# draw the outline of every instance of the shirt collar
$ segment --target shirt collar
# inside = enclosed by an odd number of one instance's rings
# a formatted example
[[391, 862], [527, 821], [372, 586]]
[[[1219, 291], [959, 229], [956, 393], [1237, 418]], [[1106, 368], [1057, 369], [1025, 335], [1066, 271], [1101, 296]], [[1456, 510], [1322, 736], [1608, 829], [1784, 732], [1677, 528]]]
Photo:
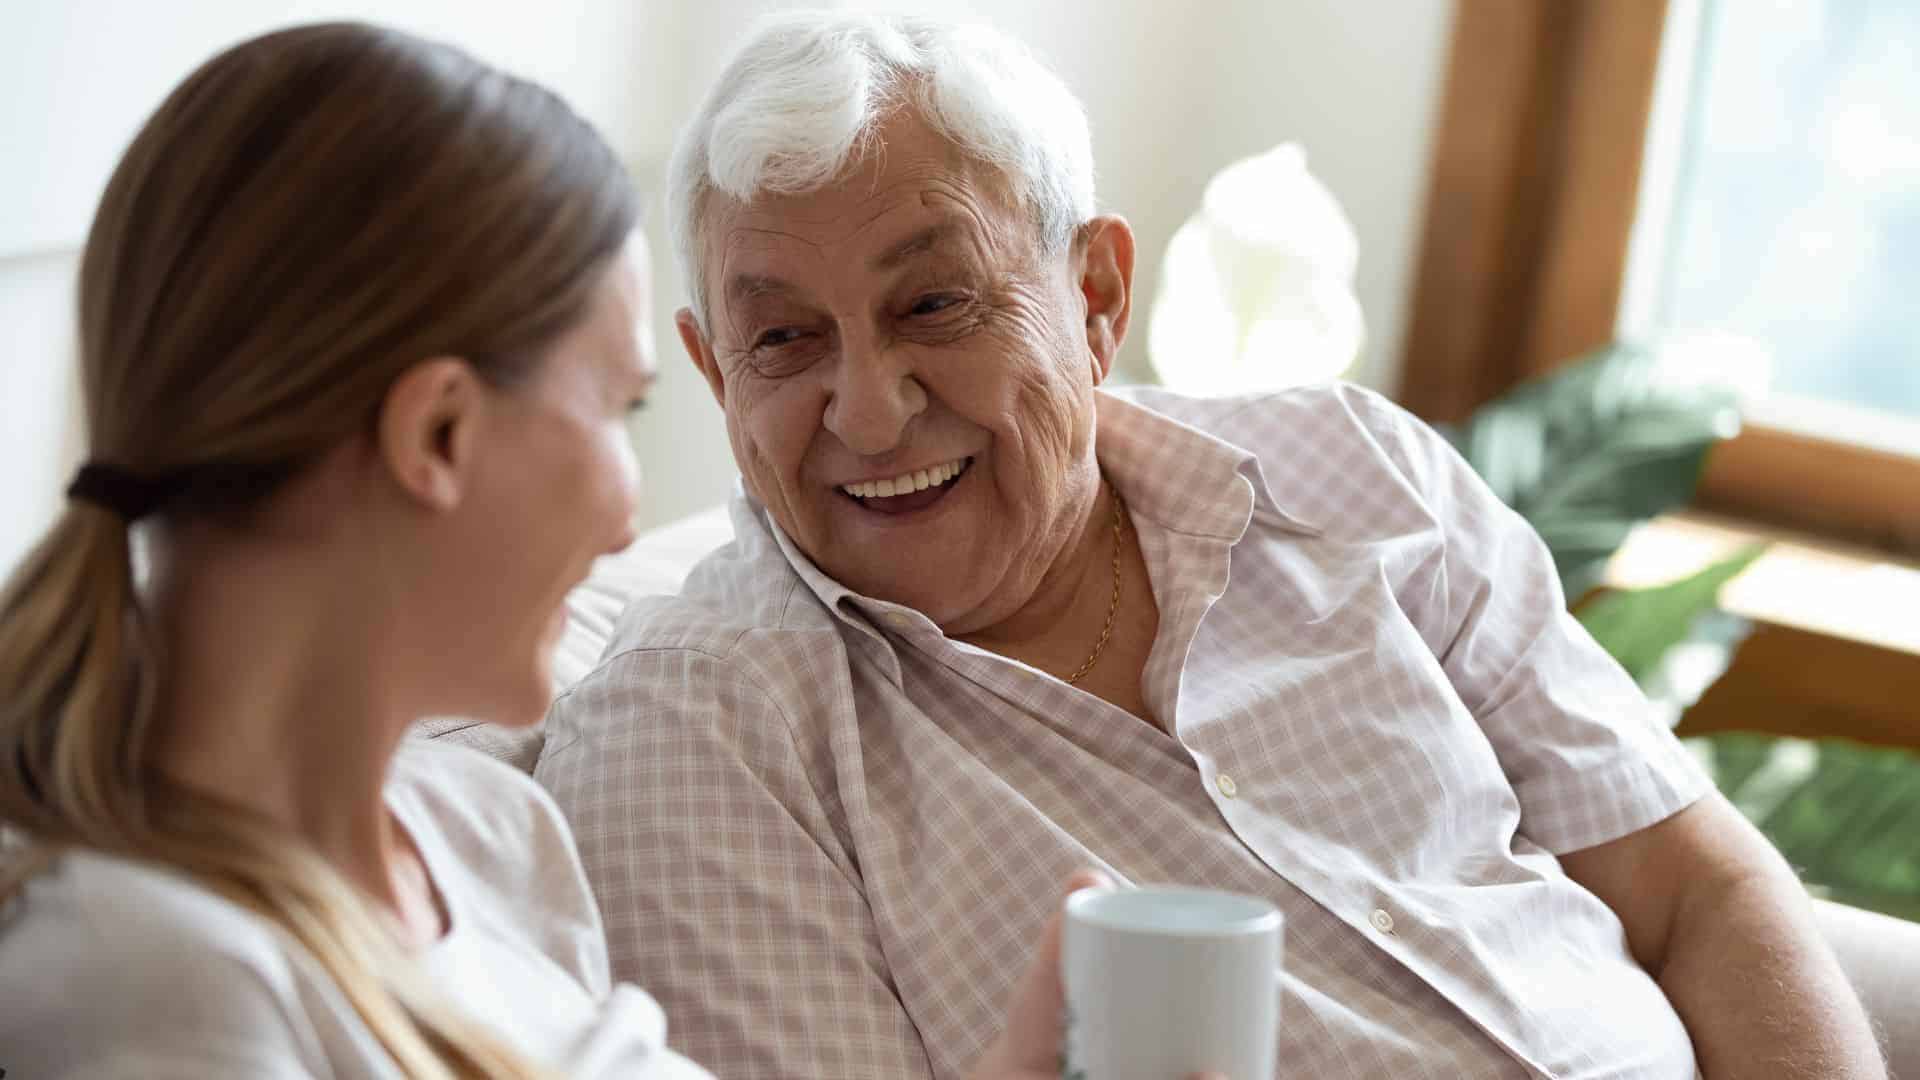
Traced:
[[[1135, 517], [1144, 516], [1164, 529], [1235, 544], [1256, 519], [1290, 532], [1317, 537], [1321, 531], [1274, 500], [1256, 455], [1117, 393], [1096, 389], [1096, 457]], [[810, 591], [842, 621], [886, 645], [880, 626], [899, 634], [941, 633], [937, 625], [916, 609], [856, 593], [821, 570], [791, 539], [765, 509], [742, 490], [755, 518], [767, 528], [786, 560]]]
[[1255, 519], [1290, 532], [1317, 537], [1322, 531], [1274, 498], [1255, 453], [1192, 426], [1134, 399], [1137, 390], [1097, 391], [1096, 453], [1109, 480], [1119, 488], [1131, 512], [1175, 532], [1235, 543]]
[[846, 587], [820, 569], [797, 545], [764, 508], [756, 505], [759, 517], [764, 522], [787, 561], [807, 586], [828, 608], [844, 618], [849, 614], [847, 605], [862, 605], [878, 615], [919, 614], [912, 609], [896, 604], [863, 596]]

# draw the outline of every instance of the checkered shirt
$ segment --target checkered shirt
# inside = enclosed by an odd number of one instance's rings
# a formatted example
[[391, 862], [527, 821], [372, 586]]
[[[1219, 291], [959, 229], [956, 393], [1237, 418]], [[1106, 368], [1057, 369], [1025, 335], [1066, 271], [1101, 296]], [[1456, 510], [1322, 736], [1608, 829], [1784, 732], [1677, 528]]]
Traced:
[[735, 501], [735, 542], [705, 559], [679, 595], [631, 605], [598, 669], [556, 703], [536, 771], [569, 816], [606, 918], [616, 976], [644, 984], [666, 1007], [678, 1048], [724, 1077], [960, 1077], [989, 1043], [1064, 876], [1089, 864], [1127, 881], [1202, 884], [1270, 898], [1285, 915], [1280, 1074], [1293, 1077], [1693, 1077], [1690, 1038], [1660, 989], [1632, 959], [1616, 915], [1565, 875], [1556, 857], [1649, 827], [1694, 802], [1708, 782], [1622, 672], [1568, 615], [1547, 551], [1433, 431], [1375, 394], [1338, 384], [1252, 398], [1196, 400], [1156, 391], [1099, 395], [1096, 455], [1129, 506], [1161, 615], [1141, 690], [1162, 731], [1037, 669], [951, 639], [917, 611], [853, 594], [821, 573], [751, 500]]

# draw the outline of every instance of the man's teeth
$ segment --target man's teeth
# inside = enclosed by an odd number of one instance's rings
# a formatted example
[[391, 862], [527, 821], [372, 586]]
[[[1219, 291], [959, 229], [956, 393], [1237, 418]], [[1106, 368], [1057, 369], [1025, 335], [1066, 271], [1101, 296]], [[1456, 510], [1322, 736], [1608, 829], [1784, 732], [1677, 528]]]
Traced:
[[968, 459], [962, 458], [927, 469], [920, 470], [889, 479], [842, 485], [841, 491], [859, 498], [888, 497], [906, 494], [947, 483], [962, 471]]

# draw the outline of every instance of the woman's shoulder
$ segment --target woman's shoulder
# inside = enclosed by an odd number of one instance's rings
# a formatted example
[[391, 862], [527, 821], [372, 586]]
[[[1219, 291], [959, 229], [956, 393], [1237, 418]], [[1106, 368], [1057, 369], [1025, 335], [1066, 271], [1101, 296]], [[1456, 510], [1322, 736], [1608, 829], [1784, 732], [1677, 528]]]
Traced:
[[264, 919], [179, 874], [137, 861], [87, 852], [68, 852], [34, 877], [0, 911], [0, 1045], [9, 1048], [0, 1065], [27, 1075], [69, 1075], [110, 1068], [115, 1058], [259, 1064], [278, 1075], [293, 1063], [319, 1064], [320, 1044], [308, 1007], [317, 999], [311, 972], [285, 935]]
[[557, 841], [570, 846], [571, 839], [563, 818], [548, 792], [529, 776], [480, 751], [435, 739], [415, 737], [406, 740], [395, 757], [388, 787], [389, 797], [398, 803], [404, 818], [412, 810], [467, 858], [483, 853], [512, 855], [523, 853], [529, 844], [544, 846]]
[[604, 993], [608, 983], [604, 931], [569, 828], [550, 794], [530, 777], [478, 751], [427, 740], [411, 739], [397, 756], [388, 790], [392, 805], [421, 847], [441, 889], [455, 894], [448, 903], [471, 914], [484, 913], [487, 925], [550, 957], [595, 994]]
[[[136, 860], [85, 851], [69, 851], [56, 856], [45, 870], [32, 877], [0, 913], [0, 964], [9, 969], [24, 950], [64, 945], [82, 946], [59, 952], [67, 977], [86, 977], [95, 966], [110, 970], [119, 978], [142, 976], [142, 962], [163, 962], [187, 969], [178, 973], [196, 981], [215, 967], [246, 967], [271, 985], [286, 985], [292, 977], [282, 934], [263, 918], [177, 872]], [[13, 994], [19, 985], [9, 978], [4, 993]]]

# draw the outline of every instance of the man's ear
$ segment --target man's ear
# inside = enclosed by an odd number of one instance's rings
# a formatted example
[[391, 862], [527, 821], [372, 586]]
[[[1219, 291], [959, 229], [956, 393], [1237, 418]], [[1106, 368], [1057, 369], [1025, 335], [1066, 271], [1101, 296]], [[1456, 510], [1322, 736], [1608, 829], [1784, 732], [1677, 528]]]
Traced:
[[379, 453], [396, 486], [425, 506], [443, 512], [457, 508], [466, 492], [470, 468], [475, 454], [487, 388], [476, 371], [464, 360], [442, 357], [418, 363], [401, 375], [389, 389], [381, 405], [377, 426]]
[[690, 359], [706, 381], [715, 399], [725, 409], [725, 387], [724, 378], [710, 343], [701, 329], [691, 309], [682, 307], [676, 314], [675, 322], [683, 345]]
[[1096, 384], [1104, 381], [1110, 373], [1128, 328], [1131, 310], [1131, 290], [1135, 252], [1133, 232], [1125, 219], [1116, 215], [1102, 215], [1091, 220], [1081, 229], [1080, 289], [1086, 308], [1086, 334], [1095, 369]]

